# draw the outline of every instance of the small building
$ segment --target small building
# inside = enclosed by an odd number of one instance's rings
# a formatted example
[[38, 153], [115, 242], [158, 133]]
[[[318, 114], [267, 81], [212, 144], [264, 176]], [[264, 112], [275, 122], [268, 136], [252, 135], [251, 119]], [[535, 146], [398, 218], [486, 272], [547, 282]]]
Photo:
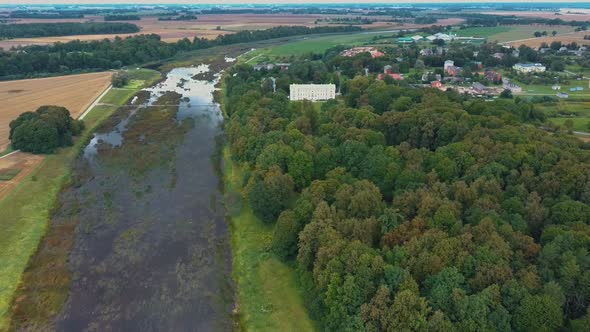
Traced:
[[283, 71], [287, 71], [289, 69], [290, 65], [290, 63], [275, 63], [274, 65], [278, 67]]
[[539, 48], [539, 53], [543, 54], [547, 53], [551, 51], [551, 48]]
[[398, 39], [398, 43], [403, 44], [408, 44], [413, 43], [416, 41], [410, 37], [401, 37], [399, 38]]
[[514, 94], [517, 94], [522, 93], [522, 87], [519, 86], [513, 83], [507, 82], [503, 84], [503, 88], [510, 91]]
[[551, 88], [556, 91], [561, 90], [561, 86], [559, 85], [553, 85]]
[[444, 63], [444, 71], [447, 71], [449, 67], [454, 67], [454, 61], [452, 60], [446, 60]]
[[561, 47], [559, 50], [559, 52], [567, 52], [568, 50], [568, 48], [566, 47]]
[[434, 81], [432, 82], [431, 83], [431, 87], [434, 88], [440, 88], [444, 85], [439, 81]]
[[518, 63], [513, 66], [513, 69], [521, 73], [530, 73], [545, 72], [547, 68], [543, 65], [539, 63]]
[[576, 91], [582, 91], [585, 89], [583, 87], [579, 86], [577, 88], [576, 86]]
[[484, 73], [484, 77], [488, 80], [495, 83], [498, 83], [502, 81], [502, 77], [501, 73], [497, 72], [494, 70], [490, 69], [486, 69]]
[[478, 82], [474, 82], [472, 85], [472, 88], [475, 93], [479, 94], [483, 94], [487, 92], [487, 88], [482, 84]]
[[266, 70], [270, 71], [270, 70], [274, 69], [274, 64], [270, 64], [264, 63], [262, 64], [258, 64], [253, 66], [253, 69], [257, 71]]
[[500, 59], [500, 60], [504, 58], [505, 54], [503, 53], [494, 53], [493, 56], [494, 58], [499, 59]]
[[387, 76], [391, 77], [392, 79], [397, 81], [398, 80], [403, 80], [403, 76], [401, 74], [397, 73], [386, 73], [382, 74], [378, 74], [377, 78], [378, 80], [382, 80]]
[[569, 94], [562, 92], [558, 92], [556, 96], [559, 98], [560, 98], [564, 99], [569, 98]]
[[297, 101], [302, 100], [319, 101], [333, 99], [335, 98], [336, 90], [336, 86], [333, 84], [290, 84], [290, 101]]
[[431, 48], [428, 48], [420, 50], [420, 55], [423, 56], [432, 56], [434, 53], [432, 49]]
[[419, 35], [415, 35], [411, 37], [411, 38], [416, 42], [420, 41], [424, 39], [424, 37]]

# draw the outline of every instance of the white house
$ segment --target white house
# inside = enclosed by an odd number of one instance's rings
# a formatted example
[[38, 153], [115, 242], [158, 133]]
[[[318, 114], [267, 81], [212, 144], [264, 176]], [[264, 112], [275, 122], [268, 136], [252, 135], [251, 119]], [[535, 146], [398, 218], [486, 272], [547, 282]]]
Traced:
[[446, 72], [449, 68], [454, 67], [454, 61], [452, 60], [446, 60], [444, 63], [444, 71]]
[[293, 101], [307, 100], [314, 101], [319, 101], [333, 99], [335, 98], [336, 90], [336, 86], [333, 84], [290, 84], [290, 100]]
[[513, 69], [519, 72], [523, 73], [544, 72], [546, 71], [546, 67], [543, 65], [539, 63], [518, 63], [513, 66]]

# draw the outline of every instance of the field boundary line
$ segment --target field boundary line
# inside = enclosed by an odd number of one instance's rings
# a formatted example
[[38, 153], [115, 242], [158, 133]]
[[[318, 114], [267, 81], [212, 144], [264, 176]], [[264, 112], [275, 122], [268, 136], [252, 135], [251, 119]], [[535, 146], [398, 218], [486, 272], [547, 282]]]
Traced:
[[2, 159], [17, 153], [21, 151], [20, 150], [16, 150], [14, 151], [13, 151], [5, 155], [0, 157], [0, 159]]
[[94, 101], [84, 112], [84, 113], [80, 115], [78, 119], [81, 120], [90, 112], [109, 91], [113, 88], [112, 84], [111, 84], [104, 90], [102, 94], [97, 97]]

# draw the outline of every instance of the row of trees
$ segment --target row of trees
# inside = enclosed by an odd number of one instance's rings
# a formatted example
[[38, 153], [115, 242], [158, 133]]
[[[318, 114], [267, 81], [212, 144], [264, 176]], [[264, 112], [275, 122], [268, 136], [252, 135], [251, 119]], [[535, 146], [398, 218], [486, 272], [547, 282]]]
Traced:
[[[399, 82], [374, 80], [364, 76], [347, 77], [343, 72], [335, 72], [331, 63], [340, 57], [328, 54], [323, 57], [292, 59], [289, 71], [258, 72], [245, 65], [236, 65], [226, 76], [226, 131], [233, 158], [247, 166], [244, 178], [247, 198], [256, 216], [275, 227], [271, 250], [282, 259], [297, 264], [308, 310], [325, 330], [334, 331], [512, 331], [585, 330], [590, 322], [590, 203], [590, 146], [560, 133], [550, 135], [523, 123], [539, 123], [544, 119], [531, 103], [518, 98], [486, 102], [450, 92], [399, 86]], [[320, 109], [308, 102], [288, 102], [288, 82], [336, 83], [343, 93], [342, 99], [325, 102]], [[274, 94], [267, 76], [275, 77], [277, 90]]]
[[126, 15], [120, 14], [116, 14], [118, 15], [105, 15], [104, 18], [105, 21], [138, 21], [142, 19], [139, 15], [125, 14]]
[[57, 148], [72, 145], [72, 137], [77, 136], [81, 133], [84, 128], [84, 123], [80, 120], [76, 120], [71, 117], [69, 112], [66, 108], [57, 106], [42, 106], [34, 112], [27, 112], [23, 113], [16, 119], [10, 122], [10, 134], [11, 144], [13, 149], [27, 152], [38, 153], [53, 153]]
[[17, 24], [6, 24], [0, 25], [0, 38], [30, 38], [35, 37], [58, 36], [79, 35], [102, 34], [129, 33], [135, 33], [140, 31], [139, 27], [133, 24], [125, 23], [79, 23], [68, 22], [64, 23], [39, 23]]
[[75, 41], [45, 46], [31, 46], [20, 48], [16, 51], [0, 51], [0, 78], [6, 79], [27, 77], [44, 74], [59, 73], [69, 73], [82, 71], [116, 69], [127, 65], [144, 63], [152, 61], [160, 61], [182, 52], [213, 47], [214, 46], [256, 41], [289, 36], [324, 33], [360, 31], [360, 28], [346, 26], [332, 27], [316, 27], [312, 28], [293, 26], [295, 27], [276, 27], [265, 30], [249, 31], [243, 31], [233, 34], [223, 35], [211, 40], [203, 38], [196, 38], [192, 41], [186, 38], [175, 43], [166, 43], [160, 40], [160, 35], [145, 35], [135, 36], [123, 39], [92, 41]]

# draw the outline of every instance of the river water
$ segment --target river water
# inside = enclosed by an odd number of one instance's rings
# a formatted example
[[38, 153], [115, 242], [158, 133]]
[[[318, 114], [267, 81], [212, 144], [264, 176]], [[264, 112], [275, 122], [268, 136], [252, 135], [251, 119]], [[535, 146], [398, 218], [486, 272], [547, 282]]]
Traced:
[[119, 110], [107, 125], [103, 126], [88, 145], [73, 172], [73, 185], [60, 196], [61, 206], [55, 214], [54, 222], [77, 215], [79, 221], [69, 263], [73, 276], [69, 297], [56, 322], [56, 329], [70, 331], [227, 331], [232, 329], [233, 291], [228, 227], [226, 223], [219, 177], [219, 159], [214, 158], [219, 148], [223, 118], [219, 106], [212, 100], [219, 74], [211, 81], [195, 79], [209, 70], [207, 65], [186, 68], [177, 68], [169, 72], [163, 81], [143, 91], [127, 106]]

